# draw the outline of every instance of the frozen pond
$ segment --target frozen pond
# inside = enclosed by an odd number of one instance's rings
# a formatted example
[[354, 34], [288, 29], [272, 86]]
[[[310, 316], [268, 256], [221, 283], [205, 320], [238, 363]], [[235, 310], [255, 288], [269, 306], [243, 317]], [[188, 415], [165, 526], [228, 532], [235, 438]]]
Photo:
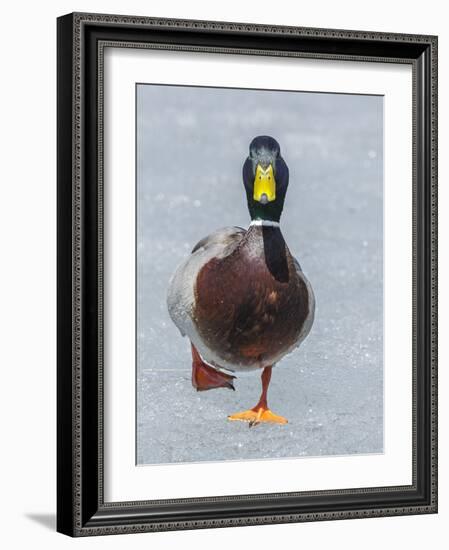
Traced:
[[[137, 463], [144, 464], [351, 454], [383, 452], [383, 448], [382, 195], [382, 98], [373, 96], [230, 90], [141, 85], [138, 89], [137, 350]], [[191, 386], [190, 344], [170, 321], [165, 302], [169, 278], [197, 241], [219, 227], [236, 225], [247, 227], [249, 220], [241, 172], [251, 139], [260, 133], [276, 137], [290, 170], [290, 183], [280, 225], [287, 243], [313, 285], [317, 303], [314, 327], [303, 345], [274, 368], [268, 399], [273, 411], [289, 418], [287, 426], [261, 425], [249, 430], [246, 423], [227, 422], [227, 415], [254, 406], [261, 391], [259, 373], [244, 374], [235, 381], [236, 392], [222, 389], [198, 393]]]

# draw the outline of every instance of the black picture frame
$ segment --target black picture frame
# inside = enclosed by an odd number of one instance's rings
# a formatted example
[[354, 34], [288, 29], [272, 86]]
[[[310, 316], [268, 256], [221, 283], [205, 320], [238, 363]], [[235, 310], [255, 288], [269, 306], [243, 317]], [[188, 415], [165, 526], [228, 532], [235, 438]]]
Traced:
[[[277, 26], [78, 13], [57, 18], [58, 50], [57, 65], [58, 97], [58, 155], [57, 178], [58, 281], [57, 288], [58, 312], [58, 393], [57, 530], [70, 536], [79, 536], [339, 519], [437, 512], [437, 37], [431, 36]], [[102, 44], [112, 42], [126, 47], [138, 43], [143, 47], [151, 44], [168, 49], [220, 51], [227, 55], [245, 53], [254, 55], [297, 56], [330, 59], [404, 63], [412, 64], [413, 74], [413, 282], [413, 482], [410, 486], [272, 494], [153, 501], [131, 502], [105, 503], [103, 497], [103, 448], [102, 279], [103, 206], [101, 129], [102, 73]]]

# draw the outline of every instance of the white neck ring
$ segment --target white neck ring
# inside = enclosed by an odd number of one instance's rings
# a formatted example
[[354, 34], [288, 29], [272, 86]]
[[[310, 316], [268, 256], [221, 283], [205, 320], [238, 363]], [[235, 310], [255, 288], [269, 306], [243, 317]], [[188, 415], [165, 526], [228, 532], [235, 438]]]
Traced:
[[250, 224], [250, 228], [252, 226], [257, 226], [276, 227], [280, 227], [280, 226], [279, 222], [268, 220], [264, 220], [259, 219], [255, 220], [252, 220]]

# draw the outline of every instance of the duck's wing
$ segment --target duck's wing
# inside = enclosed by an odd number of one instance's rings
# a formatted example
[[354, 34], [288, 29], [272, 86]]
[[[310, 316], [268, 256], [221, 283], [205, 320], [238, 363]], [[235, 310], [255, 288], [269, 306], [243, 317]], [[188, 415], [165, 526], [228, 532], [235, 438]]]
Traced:
[[302, 270], [300, 265], [298, 261], [295, 257], [292, 256], [293, 263], [298, 273], [302, 273]]
[[246, 233], [245, 229], [238, 227], [226, 227], [217, 230], [199, 241], [194, 247], [190, 256], [178, 266], [169, 283], [167, 297], [167, 306], [171, 318], [183, 336], [187, 335], [195, 345], [199, 345], [195, 336], [196, 331], [191, 317], [195, 296], [194, 292], [197, 276], [202, 267], [213, 258], [223, 258], [232, 253], [241, 241]]
[[309, 333], [311, 329], [314, 320], [315, 312], [315, 297], [313, 289], [309, 281], [302, 270], [300, 265], [297, 259], [292, 256], [293, 263], [295, 268], [298, 275], [304, 282], [306, 284], [308, 297], [308, 314], [303, 326], [300, 336], [296, 345], [297, 346], [304, 340]]
[[229, 248], [233, 250], [235, 247], [241, 240], [245, 234], [246, 230], [237, 226], [233, 227], [227, 227], [219, 229], [199, 241], [192, 250], [192, 254], [201, 249], [206, 249], [216, 246], [223, 247], [224, 250]]

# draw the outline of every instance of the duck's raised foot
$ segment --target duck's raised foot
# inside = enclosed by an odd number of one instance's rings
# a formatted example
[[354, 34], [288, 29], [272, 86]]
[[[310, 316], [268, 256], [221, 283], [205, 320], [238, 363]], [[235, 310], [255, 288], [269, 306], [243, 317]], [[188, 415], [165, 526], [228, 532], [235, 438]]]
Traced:
[[233, 390], [235, 390], [233, 383], [234, 376], [226, 374], [221, 371], [214, 368], [203, 361], [195, 347], [192, 345], [192, 385], [198, 391], [204, 391], [217, 388], [227, 388]]
[[257, 408], [249, 409], [249, 410], [228, 416], [228, 420], [233, 421], [242, 421], [249, 422], [249, 426], [250, 428], [257, 425], [261, 423], [287, 424], [288, 420], [282, 416], [278, 415], [274, 413], [268, 408], [259, 407]]

